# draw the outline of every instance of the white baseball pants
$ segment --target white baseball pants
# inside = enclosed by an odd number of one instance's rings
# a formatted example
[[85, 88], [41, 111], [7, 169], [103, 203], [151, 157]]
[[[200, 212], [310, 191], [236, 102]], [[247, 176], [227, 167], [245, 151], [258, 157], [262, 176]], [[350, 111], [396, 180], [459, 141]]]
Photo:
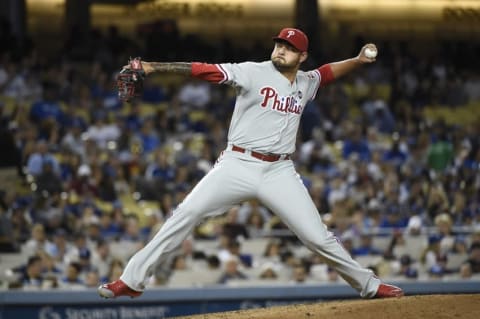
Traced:
[[158, 259], [167, 255], [179, 246], [197, 224], [206, 217], [224, 214], [231, 206], [252, 198], [257, 198], [283, 221], [309, 249], [323, 256], [328, 264], [332, 267], [364, 298], [374, 297], [381, 281], [371, 271], [360, 266], [341, 245], [324, 224], [307, 190], [296, 171], [291, 160], [282, 160], [275, 162], [264, 162], [247, 154], [226, 150], [220, 157], [213, 169], [201, 180], [167, 220], [151, 241], [130, 259], [120, 279], [134, 290], [143, 290], [151, 268]]

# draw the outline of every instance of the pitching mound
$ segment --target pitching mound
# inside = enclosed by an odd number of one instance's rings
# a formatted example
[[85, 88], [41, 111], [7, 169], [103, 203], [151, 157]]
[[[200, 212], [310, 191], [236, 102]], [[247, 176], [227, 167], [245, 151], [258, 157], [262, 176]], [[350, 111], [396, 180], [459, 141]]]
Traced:
[[347, 319], [379, 319], [383, 318], [394, 319], [403, 319], [418, 318], [427, 319], [431, 318], [440, 319], [476, 319], [480, 318], [480, 294], [476, 295], [437, 295], [409, 296], [401, 298], [345, 301], [328, 302], [316, 304], [309, 304], [293, 305], [260, 309], [247, 310], [182, 317], [184, 319], [255, 319], [259, 318], [264, 319], [304, 319], [324, 318]]

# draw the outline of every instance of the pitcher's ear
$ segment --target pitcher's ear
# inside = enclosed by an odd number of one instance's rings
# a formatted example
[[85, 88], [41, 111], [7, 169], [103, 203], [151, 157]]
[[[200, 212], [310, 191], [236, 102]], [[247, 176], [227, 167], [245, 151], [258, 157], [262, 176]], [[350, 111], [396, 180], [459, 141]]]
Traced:
[[300, 58], [300, 62], [303, 63], [308, 57], [308, 52], [304, 51], [306, 52], [302, 52]]

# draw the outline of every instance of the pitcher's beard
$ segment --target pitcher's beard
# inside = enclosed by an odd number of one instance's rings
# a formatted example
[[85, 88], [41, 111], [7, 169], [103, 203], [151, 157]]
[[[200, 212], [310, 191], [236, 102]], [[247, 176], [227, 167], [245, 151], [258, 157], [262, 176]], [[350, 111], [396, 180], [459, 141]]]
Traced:
[[298, 67], [297, 63], [293, 63], [293, 62], [289, 64], [281, 63], [286, 60], [284, 60], [280, 58], [273, 58], [272, 61], [274, 67], [280, 72], [289, 72], [296, 71], [294, 70]]
[[286, 72], [294, 70], [296, 66], [294, 65], [287, 65], [283, 64], [277, 60], [276, 59], [272, 59], [272, 62], [275, 68], [280, 72]]

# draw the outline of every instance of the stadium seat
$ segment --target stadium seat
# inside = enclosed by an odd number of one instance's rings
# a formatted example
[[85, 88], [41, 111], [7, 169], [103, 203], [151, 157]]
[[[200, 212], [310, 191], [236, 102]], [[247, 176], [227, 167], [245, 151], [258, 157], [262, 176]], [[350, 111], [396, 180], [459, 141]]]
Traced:
[[129, 258], [140, 248], [138, 244], [137, 243], [125, 240], [120, 240], [122, 241], [115, 241], [111, 242], [109, 246], [111, 254], [114, 258], [118, 258], [124, 261], [128, 261]]
[[205, 253], [207, 255], [213, 254], [217, 255], [219, 248], [219, 242], [216, 240], [195, 240], [194, 244], [195, 250], [201, 251]]
[[372, 267], [377, 265], [383, 261], [383, 257], [381, 256], [368, 255], [364, 256], [357, 256], [354, 258], [358, 263], [364, 267]]
[[424, 235], [417, 236], [405, 236], [405, 244], [400, 246], [396, 246], [394, 249], [394, 253], [397, 258], [399, 258], [403, 255], [407, 254], [415, 260], [419, 260], [424, 250], [428, 244], [428, 238]]
[[468, 258], [468, 254], [456, 253], [449, 253], [447, 256], [447, 269], [454, 270], [459, 269], [459, 268]]
[[229, 280], [226, 284], [227, 286], [232, 287], [249, 287], [266, 286], [285, 285], [288, 281], [276, 279], [272, 280], [264, 279], [244, 279], [246, 280], [239, 279], [235, 279], [237, 280]]
[[172, 273], [168, 281], [167, 286], [170, 287], [199, 287], [213, 285], [217, 284], [217, 282], [221, 275], [221, 270], [177, 270]]
[[246, 240], [241, 243], [241, 252], [251, 254], [255, 256], [259, 256], [263, 255], [264, 252], [267, 245], [270, 240], [270, 238], [253, 238], [255, 239], [250, 239]]
[[375, 248], [379, 249], [384, 252], [388, 247], [391, 241], [391, 236], [373, 236], [372, 239], [372, 246]]
[[303, 245], [299, 245], [301, 246], [297, 246], [293, 247], [292, 251], [297, 258], [302, 258], [307, 257], [313, 254], [313, 252], [305, 246]]
[[0, 269], [2, 274], [7, 270], [27, 263], [28, 258], [28, 254], [19, 253], [15, 253], [3, 254], [4, 253], [0, 254]]

